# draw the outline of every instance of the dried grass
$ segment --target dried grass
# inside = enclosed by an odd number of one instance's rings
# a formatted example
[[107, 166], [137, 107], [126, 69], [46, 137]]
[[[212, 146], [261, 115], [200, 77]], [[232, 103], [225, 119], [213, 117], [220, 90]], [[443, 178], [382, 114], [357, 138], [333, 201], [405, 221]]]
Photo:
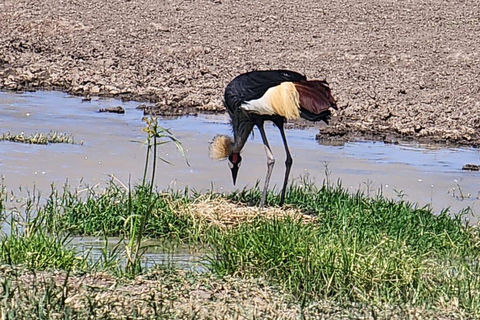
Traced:
[[210, 196], [205, 196], [197, 199], [187, 208], [188, 214], [192, 215], [196, 218], [223, 229], [235, 227], [243, 223], [250, 223], [257, 219], [281, 219], [290, 218], [299, 219], [306, 223], [315, 221], [315, 217], [302, 213], [299, 209], [293, 208], [270, 207], [266, 208], [261, 208], [238, 203], [233, 203], [223, 198], [214, 198]]

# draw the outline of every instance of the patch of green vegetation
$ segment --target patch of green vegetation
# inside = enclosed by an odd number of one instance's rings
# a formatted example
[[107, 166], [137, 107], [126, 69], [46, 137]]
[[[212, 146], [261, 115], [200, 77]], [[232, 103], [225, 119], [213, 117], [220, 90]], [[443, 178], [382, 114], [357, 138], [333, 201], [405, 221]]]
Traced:
[[[70, 237], [68, 233], [61, 231], [54, 233], [50, 233], [45, 227], [45, 216], [40, 212], [36, 211], [38, 203], [33, 202], [39, 199], [29, 198], [25, 200], [24, 211], [21, 213], [14, 211], [6, 213], [4, 203], [6, 194], [4, 191], [0, 196], [0, 224], [3, 228], [7, 228], [8, 232], [0, 234], [0, 264], [6, 264], [10, 265], [21, 266], [30, 270], [49, 270], [53, 269], [72, 270], [85, 270], [87, 267], [87, 260], [77, 257], [75, 250], [66, 247]], [[5, 187], [1, 189], [5, 191]]]
[[12, 235], [6, 237], [0, 238], [0, 262], [5, 264], [14, 265], [21, 265], [28, 269], [35, 270], [60, 269], [65, 270], [84, 270], [87, 266], [86, 260], [76, 257], [76, 251], [66, 248], [65, 243], [43, 232], [40, 232], [32, 234]]
[[53, 190], [48, 198], [42, 214], [47, 215], [50, 222], [49, 230], [67, 230], [74, 235], [101, 236], [113, 236], [130, 238], [135, 228], [139, 228], [141, 221], [133, 218], [145, 215], [149, 211], [149, 217], [145, 224], [144, 235], [149, 238], [184, 241], [188, 242], [198, 240], [198, 235], [195, 231], [195, 222], [191, 217], [177, 214], [190, 202], [189, 197], [182, 193], [159, 192], [151, 192], [147, 189], [139, 185], [130, 191], [111, 181], [102, 193], [95, 192], [93, 188], [89, 188], [81, 192], [73, 191], [66, 186], [61, 193]]
[[[210, 258], [210, 267], [215, 273], [252, 277], [265, 276], [290, 291], [301, 300], [311, 301], [320, 298], [331, 297], [337, 300], [366, 303], [411, 304], [436, 309], [448, 308], [449, 303], [476, 316], [480, 314], [480, 249], [478, 229], [463, 225], [461, 213], [451, 218], [446, 210], [436, 217], [428, 208], [419, 208], [407, 202], [397, 202], [380, 197], [368, 198], [359, 193], [353, 196], [339, 186], [317, 188], [309, 183], [290, 187], [285, 203], [316, 217], [316, 222], [308, 223], [293, 219], [258, 221], [252, 224], [242, 226], [227, 233], [218, 233], [211, 240], [215, 255]], [[260, 200], [259, 190], [245, 190], [229, 196], [234, 201], [255, 202]], [[279, 199], [271, 193], [268, 198], [271, 204], [275, 204]]]
[[[233, 228], [207, 227], [199, 216], [185, 214], [199, 196], [186, 193], [154, 192], [137, 187], [130, 191], [112, 182], [102, 193], [89, 189], [84, 193], [65, 190], [60, 194], [54, 190], [44, 205], [35, 206], [36, 218], [21, 227], [29, 232], [4, 237], [0, 243], [2, 263], [26, 266], [31, 269], [106, 270], [121, 276], [133, 277], [146, 269], [127, 270], [118, 260], [125, 259], [124, 253], [110, 254], [105, 250], [102, 263], [90, 265], [64, 249], [66, 238], [55, 235], [70, 234], [123, 235], [123, 239], [131, 239], [131, 211], [141, 215], [143, 210], [152, 210], [145, 223], [144, 235], [152, 238], [203, 244], [209, 247], [209, 262], [206, 266], [215, 274], [223, 278], [231, 276], [244, 279], [261, 278], [293, 295], [300, 305], [309, 306], [316, 301], [329, 301], [335, 305], [362, 306], [384, 310], [400, 305], [408, 309], [423, 309], [434, 314], [460, 314], [474, 317], [480, 315], [480, 252], [477, 229], [464, 225], [460, 215], [449, 217], [447, 210], [436, 216], [427, 208], [419, 208], [407, 202], [397, 202], [380, 197], [368, 198], [359, 193], [352, 195], [339, 186], [318, 188], [308, 183], [291, 186], [286, 199], [288, 206], [301, 209], [302, 214], [311, 215], [312, 219], [288, 216], [269, 219], [260, 216], [247, 223], [241, 223]], [[257, 188], [227, 195], [232, 202], [259, 201], [261, 194]], [[270, 192], [267, 199], [271, 205], [280, 199]]]
[[29, 135], [25, 135], [25, 133], [21, 133], [16, 135], [9, 132], [0, 135], [0, 141], [7, 141], [20, 143], [33, 144], [38, 144], [45, 145], [53, 143], [81, 144], [83, 144], [83, 140], [79, 143], [75, 142], [73, 136], [65, 133], [61, 133], [56, 131], [51, 131], [47, 134], [41, 133], [36, 133]]

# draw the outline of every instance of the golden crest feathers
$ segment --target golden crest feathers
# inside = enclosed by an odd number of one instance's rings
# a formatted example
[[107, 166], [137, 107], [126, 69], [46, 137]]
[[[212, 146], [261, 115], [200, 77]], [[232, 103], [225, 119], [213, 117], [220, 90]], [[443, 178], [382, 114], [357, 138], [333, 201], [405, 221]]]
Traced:
[[231, 151], [231, 147], [233, 143], [233, 139], [231, 137], [224, 135], [216, 135], [210, 143], [210, 147], [209, 149], [210, 153], [210, 157], [215, 160], [225, 159], [226, 158], [230, 155]]

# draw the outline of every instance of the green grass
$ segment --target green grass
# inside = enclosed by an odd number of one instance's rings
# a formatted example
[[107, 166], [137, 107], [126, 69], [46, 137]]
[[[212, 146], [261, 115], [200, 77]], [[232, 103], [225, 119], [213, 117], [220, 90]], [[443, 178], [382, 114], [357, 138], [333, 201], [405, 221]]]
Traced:
[[7, 141], [20, 143], [45, 145], [53, 143], [81, 144], [84, 142], [76, 143], [72, 135], [69, 135], [65, 133], [60, 133], [55, 131], [51, 131], [47, 134], [41, 133], [36, 133], [29, 135], [25, 135], [23, 132], [19, 134], [12, 134], [8, 132], [0, 134], [0, 141]]
[[[0, 238], [0, 263], [24, 266], [33, 270], [53, 269], [74, 270], [118, 270], [123, 256], [104, 253], [105, 263], [92, 266], [87, 260], [75, 257], [75, 251], [64, 249], [70, 235], [119, 236], [124, 239], [130, 239], [140, 223], [144, 223], [143, 233], [147, 238], [161, 239], [176, 243], [200, 244], [208, 248], [209, 270], [220, 277], [234, 276], [247, 279], [263, 278], [293, 295], [300, 305], [308, 305], [316, 301], [332, 301], [341, 305], [363, 305], [378, 308], [401, 306], [431, 310], [440, 314], [465, 314], [471, 317], [480, 316], [480, 248], [478, 230], [463, 223], [461, 214], [451, 217], [447, 211], [435, 216], [429, 208], [420, 208], [405, 201], [397, 202], [380, 197], [369, 198], [359, 193], [350, 194], [340, 186], [319, 188], [308, 183], [291, 186], [285, 200], [285, 204], [315, 218], [307, 221], [294, 217], [278, 217], [272, 220], [262, 218], [231, 228], [205, 227], [205, 222], [185, 213], [199, 195], [186, 192], [152, 192], [144, 187], [134, 187], [130, 193], [125, 187], [112, 182], [101, 192], [88, 188], [81, 192], [65, 188], [61, 191], [53, 190], [44, 204], [32, 204], [33, 200], [23, 206], [29, 213], [25, 222], [9, 224], [20, 226], [19, 231]], [[258, 203], [261, 193], [257, 188], [224, 195], [233, 202]], [[0, 203], [0, 216], [8, 217], [13, 215], [7, 211], [5, 192]], [[276, 205], [280, 199], [273, 193], [268, 193], [267, 205]], [[138, 269], [131, 273], [124, 270], [115, 274], [133, 276], [146, 271]], [[143, 222], [135, 217], [144, 215], [148, 211], [147, 219]]]
[[[251, 277], [265, 276], [273, 282], [281, 285], [300, 299], [310, 301], [321, 298], [332, 297], [337, 300], [367, 303], [415, 305], [441, 309], [452, 303], [472, 314], [480, 315], [480, 278], [478, 229], [464, 226], [460, 214], [451, 219], [446, 210], [436, 217], [428, 208], [419, 208], [407, 202], [397, 202], [379, 197], [374, 199], [359, 194], [351, 195], [339, 186], [318, 188], [307, 184], [292, 187], [287, 194], [286, 203], [316, 217], [318, 222], [308, 224], [294, 219], [263, 221], [241, 227], [228, 233], [218, 234], [212, 238], [214, 255], [210, 259], [212, 271], [222, 275], [229, 274]], [[256, 203], [260, 196], [258, 190], [245, 190], [229, 196], [234, 201]], [[271, 193], [268, 198], [271, 204], [277, 203], [278, 198]]]
[[[57, 229], [67, 230], [74, 235], [101, 236], [115, 236], [129, 238], [133, 231], [131, 225], [135, 217], [144, 215], [150, 210], [150, 216], [144, 230], [144, 234], [149, 238], [190, 242], [198, 240], [198, 235], [195, 230], [195, 221], [190, 217], [178, 214], [181, 207], [187, 206], [190, 201], [189, 197], [182, 193], [166, 192], [156, 192], [152, 194], [145, 188], [141, 186], [136, 187], [130, 192], [112, 181], [103, 192], [96, 192], [92, 189], [88, 188], [81, 192], [65, 187], [62, 192], [52, 191], [42, 212], [50, 220], [49, 230], [53, 231]], [[135, 222], [137, 229], [140, 222], [137, 218]]]
[[66, 248], [66, 244], [63, 240], [54, 238], [49, 234], [40, 232], [30, 235], [25, 234], [19, 235], [12, 235], [0, 238], [0, 262], [10, 265], [22, 266], [31, 270], [46, 270], [50, 269], [73, 270], [85, 270], [87, 265], [86, 260], [76, 257], [76, 251]]
[[[307, 314], [322, 302], [319, 314], [328, 315], [332, 305], [343, 314], [371, 314], [374, 319], [376, 314], [415, 315], [419, 310], [434, 317], [480, 317], [480, 246], [478, 229], [464, 224], [460, 213], [452, 217], [447, 210], [435, 216], [428, 207], [421, 208], [405, 201], [396, 202], [379, 196], [372, 198], [359, 193], [352, 195], [339, 185], [332, 187], [329, 182], [319, 188], [305, 180], [288, 188], [285, 206], [299, 210], [299, 217], [281, 216], [269, 219], [261, 214], [255, 219], [230, 227], [209, 224], [197, 213], [191, 215], [189, 209], [202, 210], [195, 202], [206, 197], [187, 190], [183, 192], [157, 192], [152, 185], [156, 174], [157, 147], [172, 141], [184, 156], [181, 144], [168, 129], [159, 128], [157, 118], [147, 118], [144, 130], [147, 134], [145, 163], [142, 184], [131, 187], [112, 181], [102, 190], [91, 188], [73, 190], [66, 185], [61, 191], [53, 187], [49, 196], [44, 200], [35, 191], [22, 199], [18, 199], [0, 182], [0, 224], [8, 230], [0, 232], [0, 273], [3, 264], [36, 272], [40, 270], [64, 270], [68, 273], [63, 284], [54, 281], [41, 283], [41, 289], [28, 293], [16, 275], [0, 281], [1, 318], [13, 319], [25, 311], [34, 318], [45, 319], [54, 314], [67, 318], [72, 317], [76, 310], [66, 307], [69, 287], [67, 283], [70, 272], [106, 271], [122, 278], [134, 279], [140, 274], [147, 273], [141, 261], [146, 249], [144, 238], [160, 239], [171, 245], [183, 243], [206, 248], [209, 269], [213, 275], [229, 280], [231, 276], [245, 280], [262, 279], [297, 305], [302, 314]], [[98, 261], [93, 262], [66, 245], [73, 235], [110, 237], [115, 236], [122, 240], [109, 252], [107, 243]], [[209, 194], [207, 198], [225, 197], [234, 203], [257, 205], [261, 196], [259, 187], [223, 195]], [[88, 296], [84, 315], [94, 318], [98, 315], [96, 301]], [[266, 198], [267, 207], [279, 205], [279, 197], [271, 191]], [[138, 310], [121, 309], [119, 313], [139, 317]], [[25, 303], [18, 309], [14, 301], [36, 301], [31, 305]], [[147, 304], [154, 309], [158, 307], [153, 296]], [[22, 135], [19, 140], [40, 142], [43, 138], [27, 139]], [[162, 313], [172, 311], [161, 306]], [[227, 204], [219, 210], [230, 210]], [[209, 292], [205, 286], [200, 292]], [[9, 134], [2, 139], [11, 140]], [[314, 219], [304, 220], [305, 215]], [[101, 308], [108, 307], [108, 300]]]
[[69, 233], [61, 231], [52, 233], [47, 230], [46, 225], [46, 216], [41, 213], [40, 208], [38, 195], [29, 196], [22, 200], [18, 199], [13, 199], [14, 202], [20, 203], [23, 210], [12, 209], [7, 212], [6, 201], [7, 203], [7, 194], [6, 189], [3, 185], [0, 190], [0, 226], [8, 231], [0, 233], [0, 264], [4, 264], [20, 266], [30, 270], [45, 270], [49, 269], [76, 270], [85, 270], [87, 266], [86, 260], [77, 257], [75, 251], [66, 247], [70, 238]]

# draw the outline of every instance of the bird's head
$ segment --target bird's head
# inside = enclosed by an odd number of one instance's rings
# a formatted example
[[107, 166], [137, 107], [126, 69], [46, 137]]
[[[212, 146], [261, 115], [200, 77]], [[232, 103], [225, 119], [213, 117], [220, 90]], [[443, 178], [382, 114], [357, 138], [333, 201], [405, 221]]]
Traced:
[[239, 153], [233, 152], [228, 156], [229, 164], [229, 166], [231, 170], [232, 173], [233, 183], [235, 185], [239, 168], [241, 164], [242, 158]]
[[242, 158], [238, 152], [233, 152], [232, 148], [233, 144], [233, 138], [225, 135], [218, 135], [213, 138], [210, 144], [210, 157], [215, 160], [220, 160], [228, 158], [229, 162], [229, 166], [232, 172], [233, 182], [235, 185], [239, 167], [241, 163]]

